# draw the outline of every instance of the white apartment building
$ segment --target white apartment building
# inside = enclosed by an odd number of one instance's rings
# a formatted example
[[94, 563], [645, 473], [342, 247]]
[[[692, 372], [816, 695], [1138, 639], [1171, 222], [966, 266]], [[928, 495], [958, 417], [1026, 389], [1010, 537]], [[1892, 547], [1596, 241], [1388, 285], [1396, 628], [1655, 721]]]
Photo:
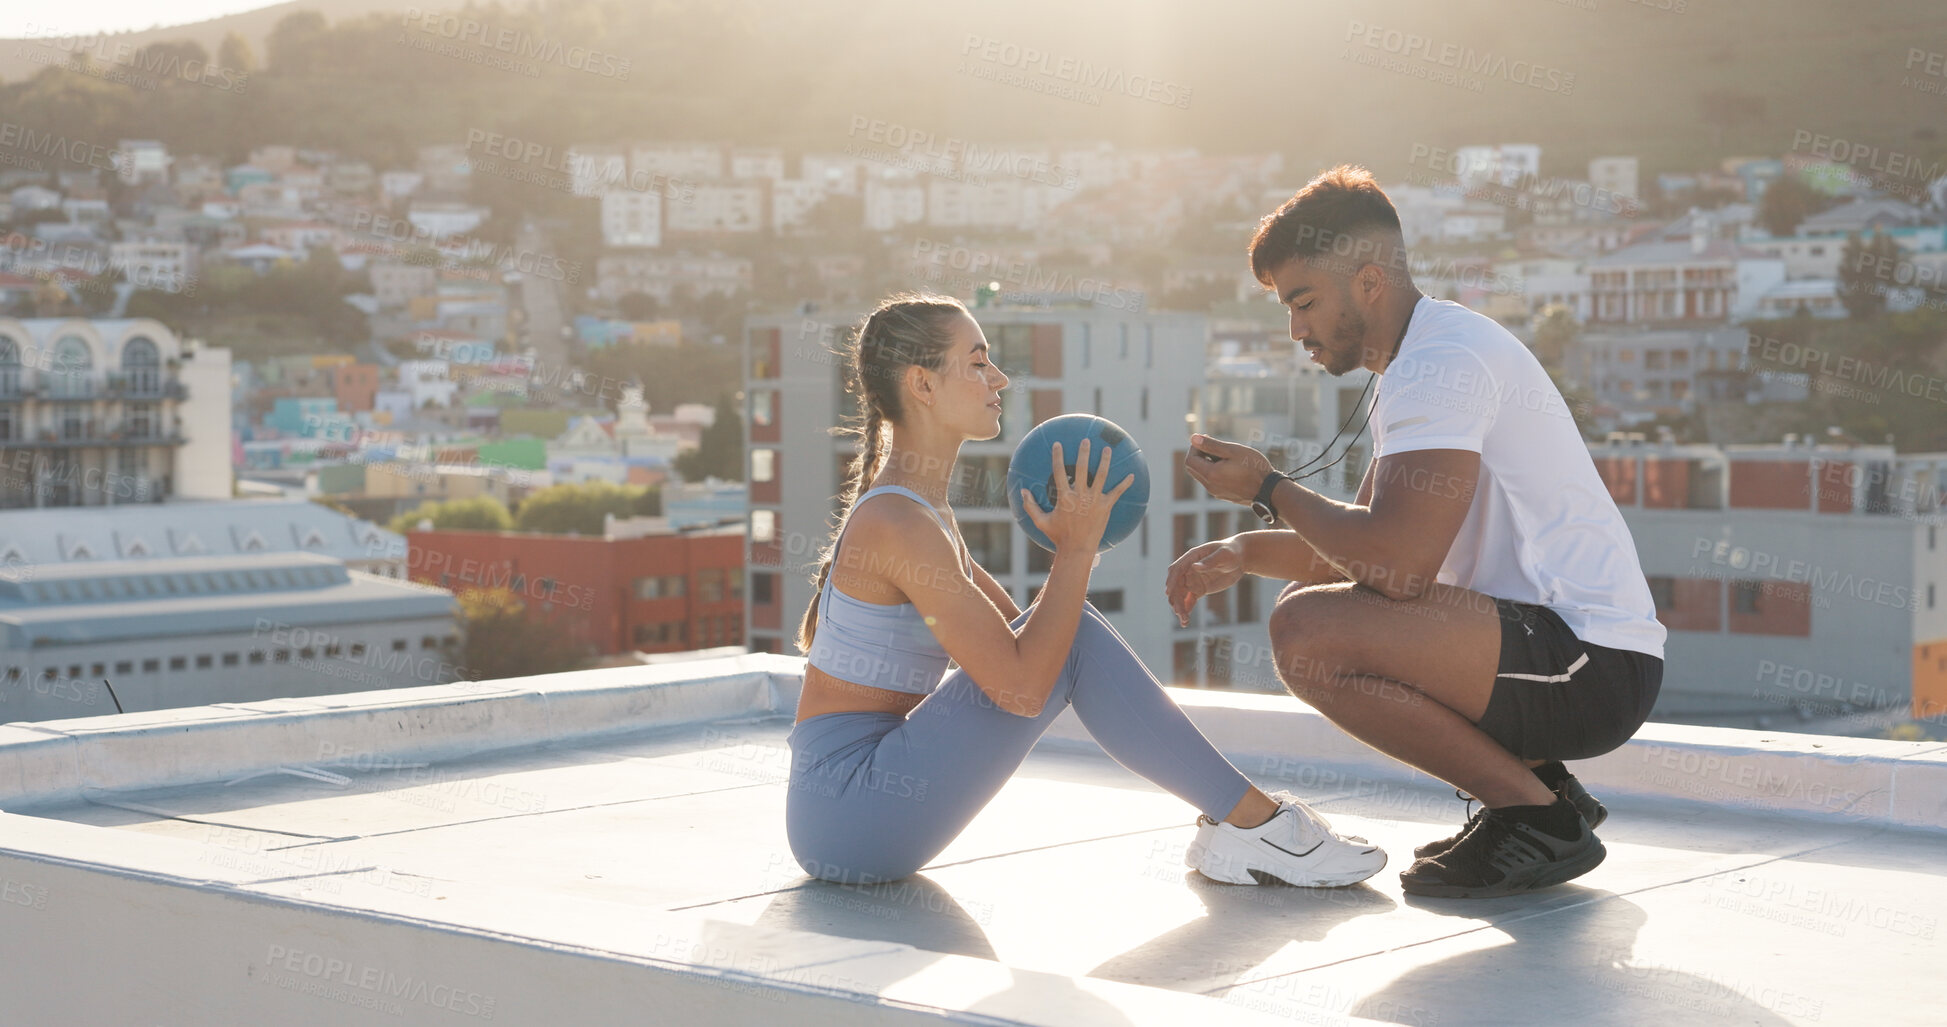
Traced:
[[369, 273], [375, 299], [382, 310], [404, 308], [416, 297], [436, 294], [440, 269], [430, 264], [419, 264], [388, 260], [375, 262], [370, 266]]
[[629, 149], [629, 164], [632, 174], [639, 179], [652, 179], [656, 176], [688, 182], [724, 179], [726, 170], [723, 148], [715, 143], [673, 143], [669, 144], [636, 144]]
[[1588, 319], [1596, 323], [1624, 323], [1738, 319], [1750, 315], [1761, 297], [1786, 279], [1785, 262], [1734, 243], [1707, 237], [1700, 227], [1689, 241], [1645, 241], [1603, 255], [1588, 264], [1591, 294]]
[[821, 182], [809, 179], [787, 179], [774, 182], [771, 189], [771, 230], [779, 234], [802, 226], [809, 211], [823, 202], [832, 191]]
[[48, 318], [0, 320], [0, 508], [101, 506], [160, 502], [167, 498], [213, 499], [231, 497], [230, 351], [187, 344], [161, 323], [148, 319], [99, 320]]
[[1588, 164], [1588, 180], [1593, 187], [1613, 196], [1624, 197], [1634, 200], [1640, 198], [1639, 169], [1639, 158], [1632, 156], [1593, 157]]
[[1516, 186], [1526, 179], [1531, 181], [1539, 176], [1540, 146], [1532, 144], [1501, 144], [1459, 147], [1454, 152], [1458, 178], [1469, 187], [1486, 182], [1508, 187]]
[[729, 179], [778, 181], [785, 177], [785, 157], [782, 150], [771, 148], [733, 148], [729, 154]]
[[1009, 229], [1030, 227], [1034, 221], [1029, 215], [1030, 208], [1024, 202], [1027, 189], [1019, 178], [993, 178], [980, 182], [936, 178], [927, 182], [926, 225], [939, 228], [982, 228]]
[[491, 216], [491, 210], [486, 207], [456, 202], [413, 201], [408, 208], [407, 220], [424, 235], [441, 238], [471, 233]]
[[859, 158], [843, 154], [829, 153], [806, 153], [801, 156], [800, 179], [818, 186], [831, 193], [854, 196], [859, 192], [862, 176], [861, 168], [863, 163]]
[[[953, 510], [973, 556], [1024, 604], [1045, 579], [1050, 557], [1019, 530], [1005, 504], [1005, 470], [1015, 446], [1033, 424], [1064, 412], [1094, 412], [1122, 426], [1143, 449], [1151, 475], [1147, 513], [1136, 533], [1104, 555], [1092, 578], [1090, 599], [1133, 645], [1160, 680], [1280, 692], [1265, 647], [1265, 621], [1276, 583], [1253, 579], [1202, 604], [1189, 627], [1178, 628], [1161, 592], [1167, 570], [1174, 557], [1194, 544], [1260, 526], [1248, 509], [1212, 499], [1178, 470], [1204, 398], [1207, 325], [1200, 315], [1170, 313], [1132, 316], [1090, 308], [1052, 309], [994, 307], [975, 312], [1011, 383], [1004, 395], [1003, 432], [997, 439], [963, 446]], [[793, 653], [796, 628], [812, 595], [813, 562], [828, 538], [844, 468], [855, 446], [826, 432], [849, 414], [833, 349], [855, 321], [848, 316], [754, 317], [748, 330], [745, 371], [747, 465], [750, 483], [749, 565], [751, 586], [746, 637], [756, 649]], [[1331, 407], [1304, 406], [1318, 424], [1334, 415], [1347, 380], [1331, 382]], [[1290, 424], [1291, 407], [1267, 423]]]
[[663, 198], [659, 190], [611, 189], [602, 193], [600, 214], [604, 246], [611, 248], [655, 248], [661, 246]]
[[118, 177], [125, 183], [133, 185], [168, 183], [172, 159], [165, 145], [155, 140], [133, 140], [125, 139], [118, 142], [113, 159]]
[[685, 192], [687, 202], [672, 202], [666, 206], [664, 221], [666, 231], [670, 233], [761, 232], [769, 224], [766, 183], [760, 182], [712, 181], [697, 183]]
[[570, 190], [576, 196], [599, 196], [608, 192], [617, 185], [629, 181], [628, 157], [619, 147], [575, 146], [569, 151], [565, 164], [569, 176]]
[[903, 225], [924, 222], [927, 214], [927, 187], [910, 174], [901, 174], [896, 177], [869, 177], [864, 186], [863, 217], [865, 228], [874, 231], [890, 231]]
[[597, 293], [611, 304], [631, 292], [646, 293], [665, 303], [680, 296], [695, 298], [707, 295], [730, 296], [751, 287], [752, 262], [745, 258], [710, 256], [623, 253], [604, 256], [597, 263]]

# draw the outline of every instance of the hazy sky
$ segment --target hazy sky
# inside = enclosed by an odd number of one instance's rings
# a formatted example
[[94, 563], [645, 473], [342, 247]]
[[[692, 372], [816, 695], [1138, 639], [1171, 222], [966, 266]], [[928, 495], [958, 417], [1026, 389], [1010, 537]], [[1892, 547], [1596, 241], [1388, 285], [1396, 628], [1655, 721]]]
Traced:
[[57, 3], [0, 3], [0, 38], [14, 38], [32, 35], [87, 34], [145, 29], [158, 25], [167, 26], [196, 22], [271, 5], [274, 0], [94, 0], [61, 0]]

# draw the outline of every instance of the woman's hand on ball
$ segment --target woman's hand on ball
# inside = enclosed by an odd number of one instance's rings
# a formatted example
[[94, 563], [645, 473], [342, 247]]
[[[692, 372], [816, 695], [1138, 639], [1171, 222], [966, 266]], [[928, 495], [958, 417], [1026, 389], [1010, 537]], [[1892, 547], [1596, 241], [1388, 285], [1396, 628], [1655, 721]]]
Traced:
[[[1054, 545], [1057, 551], [1072, 550], [1092, 554], [1097, 551], [1115, 503], [1135, 482], [1135, 474], [1126, 475], [1113, 489], [1105, 490], [1114, 446], [1103, 447], [1096, 469], [1090, 471], [1091, 441], [1084, 438], [1079, 444], [1076, 462], [1076, 479], [1071, 483], [1063, 473], [1054, 474], [1053, 511], [1044, 511], [1026, 488], [1021, 490], [1024, 508], [1035, 525]], [[1062, 444], [1057, 442], [1052, 445], [1052, 467], [1064, 468]]]

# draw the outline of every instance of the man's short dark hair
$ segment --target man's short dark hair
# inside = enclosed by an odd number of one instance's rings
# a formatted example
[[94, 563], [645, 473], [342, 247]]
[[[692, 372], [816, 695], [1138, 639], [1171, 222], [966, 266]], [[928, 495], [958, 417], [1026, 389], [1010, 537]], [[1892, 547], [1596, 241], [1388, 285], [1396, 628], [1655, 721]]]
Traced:
[[1292, 259], [1329, 255], [1339, 258], [1349, 269], [1372, 261], [1389, 268], [1404, 261], [1404, 252], [1383, 252], [1385, 241], [1398, 248], [1401, 226], [1395, 207], [1366, 168], [1342, 164], [1319, 174], [1271, 214], [1262, 218], [1249, 246], [1252, 273], [1261, 284], [1272, 286], [1271, 272]]

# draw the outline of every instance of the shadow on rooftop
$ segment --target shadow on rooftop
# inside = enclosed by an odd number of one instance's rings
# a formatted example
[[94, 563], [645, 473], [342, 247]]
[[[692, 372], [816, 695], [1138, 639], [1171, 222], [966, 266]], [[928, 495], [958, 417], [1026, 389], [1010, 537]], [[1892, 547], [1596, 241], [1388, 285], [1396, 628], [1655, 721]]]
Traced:
[[1365, 884], [1339, 888], [1243, 887], [1214, 882], [1191, 870], [1183, 873], [1184, 886], [1206, 906], [1209, 914], [1188, 922], [1109, 959], [1087, 972], [1093, 977], [1178, 990], [1206, 992], [1233, 984], [1292, 942], [1321, 942], [1332, 929], [1357, 916], [1390, 912], [1397, 907], [1393, 899]]
[[982, 926], [992, 919], [992, 906], [977, 904], [972, 912], [955, 900], [950, 893], [922, 873], [901, 880], [866, 886], [842, 885], [814, 879], [775, 894], [755, 922], [759, 926], [792, 929], [860, 940], [901, 943], [923, 950], [993, 960], [999, 959]]
[[[1633, 957], [1637, 935], [1649, 918], [1643, 908], [1614, 893], [1570, 884], [1537, 894], [1492, 900], [1406, 898], [1407, 905], [1439, 915], [1492, 922], [1477, 929], [1504, 933], [1508, 941], [1412, 968], [1350, 1009], [1353, 1016], [1404, 1024], [1444, 1022], [1516, 1023], [1546, 1020], [1575, 1023], [1632, 1025], [1697, 1020], [1767, 1027], [1792, 1023], [1788, 1016], [1819, 1017], [1817, 1006], [1754, 959], [1749, 973], [1706, 972], [1673, 963], [1639, 962]], [[1512, 975], [1527, 987], [1495, 987]]]

